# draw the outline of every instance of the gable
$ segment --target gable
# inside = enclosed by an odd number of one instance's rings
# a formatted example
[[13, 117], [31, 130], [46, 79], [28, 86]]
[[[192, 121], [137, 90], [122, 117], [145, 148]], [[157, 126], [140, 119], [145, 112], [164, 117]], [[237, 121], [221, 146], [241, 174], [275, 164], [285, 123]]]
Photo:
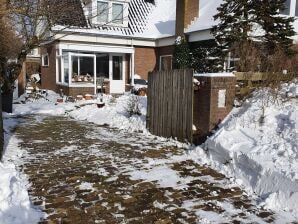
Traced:
[[[109, 2], [109, 4], [122, 4], [126, 6], [127, 14], [123, 23], [124, 24], [116, 24], [112, 22], [105, 23], [99, 23], [96, 17], [96, 13], [97, 1], [87, 0], [69, 0], [73, 1], [73, 5], [78, 9], [76, 13], [69, 18], [65, 16], [67, 18], [62, 17], [57, 25], [70, 26], [63, 30], [68, 31], [74, 30], [77, 32], [86, 32], [96, 34], [126, 36], [133, 36], [151, 38], [156, 38], [160, 36], [173, 36], [175, 33], [175, 22], [176, 0], [129, 0], [117, 1], [97, 0], [100, 2]], [[171, 9], [169, 13], [164, 13], [164, 7]]]

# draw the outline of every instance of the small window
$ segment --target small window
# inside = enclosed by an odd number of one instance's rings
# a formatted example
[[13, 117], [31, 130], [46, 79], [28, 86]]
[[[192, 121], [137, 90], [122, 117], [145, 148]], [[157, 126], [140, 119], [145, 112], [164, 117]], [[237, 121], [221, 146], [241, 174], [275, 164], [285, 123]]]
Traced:
[[160, 71], [165, 71], [172, 70], [172, 55], [167, 55], [163, 56], [160, 56]]
[[123, 24], [123, 4], [119, 4], [113, 3], [112, 6], [112, 23], [121, 24]]
[[43, 54], [42, 57], [42, 66], [47, 67], [49, 66], [49, 58], [48, 54]]
[[291, 0], [286, 0], [284, 4], [285, 4], [284, 7], [286, 7], [282, 10], [281, 10], [280, 14], [286, 15], [290, 15], [290, 12]]
[[104, 2], [98, 1], [97, 4], [97, 19], [99, 23], [106, 23], [104, 24], [108, 23], [108, 17], [109, 13], [108, 2]]

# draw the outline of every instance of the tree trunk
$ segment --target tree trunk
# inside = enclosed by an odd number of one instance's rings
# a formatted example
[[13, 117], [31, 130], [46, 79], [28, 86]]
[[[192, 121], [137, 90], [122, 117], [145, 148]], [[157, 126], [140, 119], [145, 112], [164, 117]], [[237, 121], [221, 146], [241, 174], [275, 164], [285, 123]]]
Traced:
[[2, 94], [0, 94], [0, 160], [1, 162], [4, 151], [4, 132], [3, 125], [2, 110]]
[[2, 108], [3, 112], [12, 113], [13, 103], [13, 92], [10, 92], [6, 94], [2, 94]]

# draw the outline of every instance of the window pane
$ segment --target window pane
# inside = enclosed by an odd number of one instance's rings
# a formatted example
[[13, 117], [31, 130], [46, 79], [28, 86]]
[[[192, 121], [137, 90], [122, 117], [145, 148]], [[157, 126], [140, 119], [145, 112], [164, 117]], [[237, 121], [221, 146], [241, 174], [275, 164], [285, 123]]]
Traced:
[[98, 22], [103, 23], [107, 23], [108, 21], [108, 3], [106, 2], [102, 2], [98, 1], [97, 4], [98, 4], [97, 9], [97, 14]]
[[84, 82], [88, 82], [93, 83], [94, 81], [94, 58], [88, 57], [80, 57], [79, 60], [79, 76], [81, 81]]
[[291, 14], [290, 13], [290, 10], [291, 0], [286, 0], [285, 3], [285, 9], [283, 10], [281, 10], [280, 14], [287, 15]]
[[47, 54], [45, 55], [43, 55], [43, 66], [48, 66], [49, 64], [49, 59]]
[[123, 22], [123, 5], [121, 4], [117, 4], [113, 3], [112, 6], [112, 21], [113, 23], [122, 24]]
[[113, 80], [122, 80], [122, 56], [113, 56]]
[[296, 0], [296, 7], [295, 12], [295, 16], [298, 16], [298, 1]]

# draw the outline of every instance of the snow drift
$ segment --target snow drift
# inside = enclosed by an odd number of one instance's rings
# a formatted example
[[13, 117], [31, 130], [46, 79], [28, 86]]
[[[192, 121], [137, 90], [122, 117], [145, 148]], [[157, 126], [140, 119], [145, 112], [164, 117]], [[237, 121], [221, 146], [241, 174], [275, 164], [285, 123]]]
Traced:
[[[297, 215], [298, 211], [298, 118], [298, 86], [296, 81], [290, 84], [284, 84], [281, 89], [277, 93], [268, 89], [263, 89], [255, 92], [252, 98], [248, 99], [240, 108], [235, 108], [229, 116], [222, 124], [220, 129], [211, 137], [206, 141], [203, 147], [207, 152], [203, 155], [210, 165], [230, 177], [235, 178], [236, 182], [245, 186], [249, 192], [258, 194], [263, 200], [263, 205], [267, 208], [275, 210], [282, 210], [290, 212]], [[197, 150], [203, 150], [198, 147]]]

